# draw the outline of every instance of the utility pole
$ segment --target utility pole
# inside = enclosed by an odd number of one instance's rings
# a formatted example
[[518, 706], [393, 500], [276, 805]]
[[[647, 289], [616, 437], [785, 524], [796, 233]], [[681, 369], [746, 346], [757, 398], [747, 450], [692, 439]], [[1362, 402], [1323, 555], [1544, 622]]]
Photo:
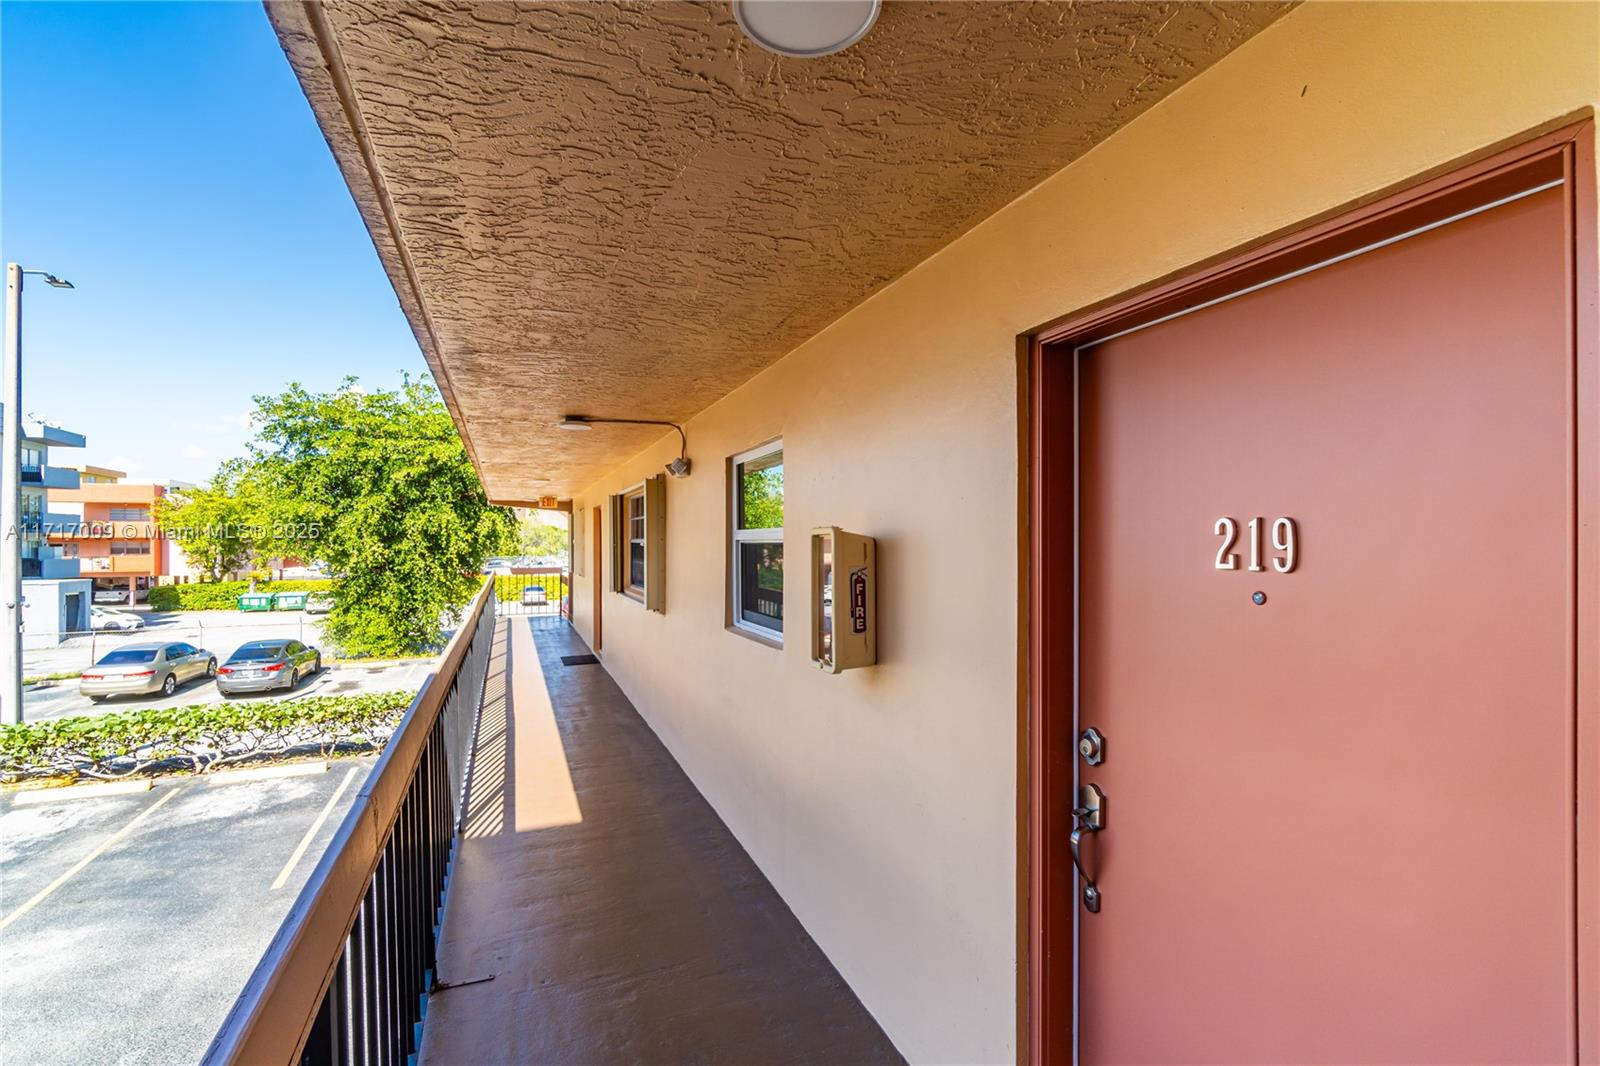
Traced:
[[0, 470], [0, 534], [5, 540], [0, 556], [0, 601], [4, 606], [4, 633], [0, 635], [0, 694], [4, 724], [19, 724], [22, 720], [22, 600], [20, 511], [21, 503], [20, 466], [22, 401], [21, 392], [21, 301], [24, 274], [18, 263], [7, 263], [6, 329], [0, 402], [4, 403], [3, 466]]
[[40, 274], [49, 286], [70, 289], [73, 284], [43, 271], [25, 269], [15, 262], [7, 264], [7, 310], [3, 368], [0, 368], [0, 401], [3, 405], [3, 455], [0, 459], [0, 603], [4, 609], [4, 633], [0, 635], [0, 723], [17, 724], [22, 723], [22, 659], [21, 474], [22, 393], [21, 386], [21, 301], [25, 274]]

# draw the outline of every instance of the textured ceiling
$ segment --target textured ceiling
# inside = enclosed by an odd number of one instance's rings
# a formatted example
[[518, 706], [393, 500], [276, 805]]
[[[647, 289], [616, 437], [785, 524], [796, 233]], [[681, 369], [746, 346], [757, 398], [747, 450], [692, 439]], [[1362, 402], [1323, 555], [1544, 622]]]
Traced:
[[551, 428], [563, 412], [683, 421], [770, 364], [896, 276], [1085, 151], [1281, 14], [1288, 3], [888, 3], [870, 35], [846, 52], [820, 59], [777, 58], [743, 39], [726, 3], [461, 4], [342, 0], [319, 4], [270, 0], [267, 7], [493, 499], [512, 502], [576, 491], [660, 435], [649, 427], [608, 427], [578, 435]]

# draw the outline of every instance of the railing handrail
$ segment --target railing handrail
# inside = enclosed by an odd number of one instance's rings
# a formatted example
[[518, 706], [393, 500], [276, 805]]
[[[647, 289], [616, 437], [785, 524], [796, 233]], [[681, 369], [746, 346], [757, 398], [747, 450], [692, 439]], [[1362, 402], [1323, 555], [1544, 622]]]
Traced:
[[294, 1063], [298, 1060], [378, 863], [425, 745], [494, 590], [493, 579], [487, 579], [443, 652], [438, 669], [426, 678], [377, 761], [205, 1055], [206, 1064]]

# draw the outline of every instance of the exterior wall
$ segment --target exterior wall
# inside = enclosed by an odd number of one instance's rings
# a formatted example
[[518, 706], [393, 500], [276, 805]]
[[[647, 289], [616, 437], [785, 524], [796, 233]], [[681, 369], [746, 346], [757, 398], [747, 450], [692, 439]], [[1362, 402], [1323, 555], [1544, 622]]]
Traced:
[[[869, 300], [687, 425], [694, 476], [667, 485], [667, 613], [605, 592], [602, 656], [613, 675], [899, 1047], [912, 1061], [997, 1062], [1017, 1055], [1018, 921], [1018, 337], [1041, 324], [1542, 128], [1591, 112], [1600, 94], [1600, 4], [1332, 4], [1310, 3], [1296, 10], [1083, 157]], [[728, 457], [778, 435], [785, 443], [787, 645], [779, 651], [724, 630]], [[880, 666], [832, 677], [810, 667], [807, 637], [808, 528], [829, 523], [878, 537]], [[587, 513], [675, 456], [675, 434], [579, 494], [574, 506]], [[578, 631], [591, 634], [594, 568], [587, 559], [573, 596]]]
[[79, 632], [88, 630], [92, 583], [86, 579], [46, 580], [27, 580], [23, 582], [23, 645], [25, 649], [49, 648], [60, 644], [69, 632]]
[[[82, 577], [114, 580], [118, 587], [125, 586], [128, 578], [155, 578], [169, 573], [169, 556], [182, 554], [172, 549], [154, 521], [130, 521], [111, 518], [113, 508], [153, 508], [155, 500], [165, 494], [159, 485], [116, 483], [90, 483], [73, 490], [51, 492], [51, 503], [79, 508], [81, 527], [73, 530], [74, 536], [52, 538], [53, 543], [75, 547]], [[149, 550], [143, 554], [113, 555], [111, 547], [112, 539], [120, 541], [143, 541]], [[91, 536], [89, 530], [96, 527], [109, 531], [109, 536]]]
[[83, 436], [57, 427], [25, 422], [21, 439], [23, 453], [22, 482], [20, 486], [22, 523], [19, 533], [24, 579], [64, 579], [78, 576], [76, 561], [61, 558], [60, 550], [49, 543], [48, 530], [59, 523], [65, 516], [51, 511], [49, 497], [54, 491], [78, 487], [78, 474], [74, 467], [51, 464], [51, 448], [81, 448], [86, 444]]

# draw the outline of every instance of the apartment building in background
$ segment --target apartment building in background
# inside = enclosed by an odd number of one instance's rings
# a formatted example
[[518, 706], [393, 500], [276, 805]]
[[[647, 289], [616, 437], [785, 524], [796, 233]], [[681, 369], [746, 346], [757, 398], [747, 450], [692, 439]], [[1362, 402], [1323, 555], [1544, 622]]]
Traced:
[[16, 535], [20, 539], [24, 605], [23, 612], [24, 646], [32, 648], [58, 643], [65, 634], [87, 628], [90, 584], [80, 578], [78, 562], [51, 541], [51, 532], [75, 521], [71, 514], [51, 511], [52, 493], [77, 489], [80, 475], [75, 468], [51, 464], [51, 448], [83, 448], [87, 441], [83, 435], [24, 417], [21, 441], [21, 492], [20, 523]]
[[200, 576], [178, 544], [164, 536], [155, 515], [155, 501], [171, 493], [194, 487], [191, 483], [172, 480], [151, 483], [129, 482], [125, 471], [94, 465], [76, 467], [79, 485], [50, 492], [51, 505], [71, 515], [69, 522], [52, 533], [52, 540], [67, 556], [76, 560], [83, 576], [92, 580], [95, 594], [103, 602], [111, 599], [106, 593], [115, 592], [130, 606], [146, 598], [152, 586], [165, 583], [189, 583]]

